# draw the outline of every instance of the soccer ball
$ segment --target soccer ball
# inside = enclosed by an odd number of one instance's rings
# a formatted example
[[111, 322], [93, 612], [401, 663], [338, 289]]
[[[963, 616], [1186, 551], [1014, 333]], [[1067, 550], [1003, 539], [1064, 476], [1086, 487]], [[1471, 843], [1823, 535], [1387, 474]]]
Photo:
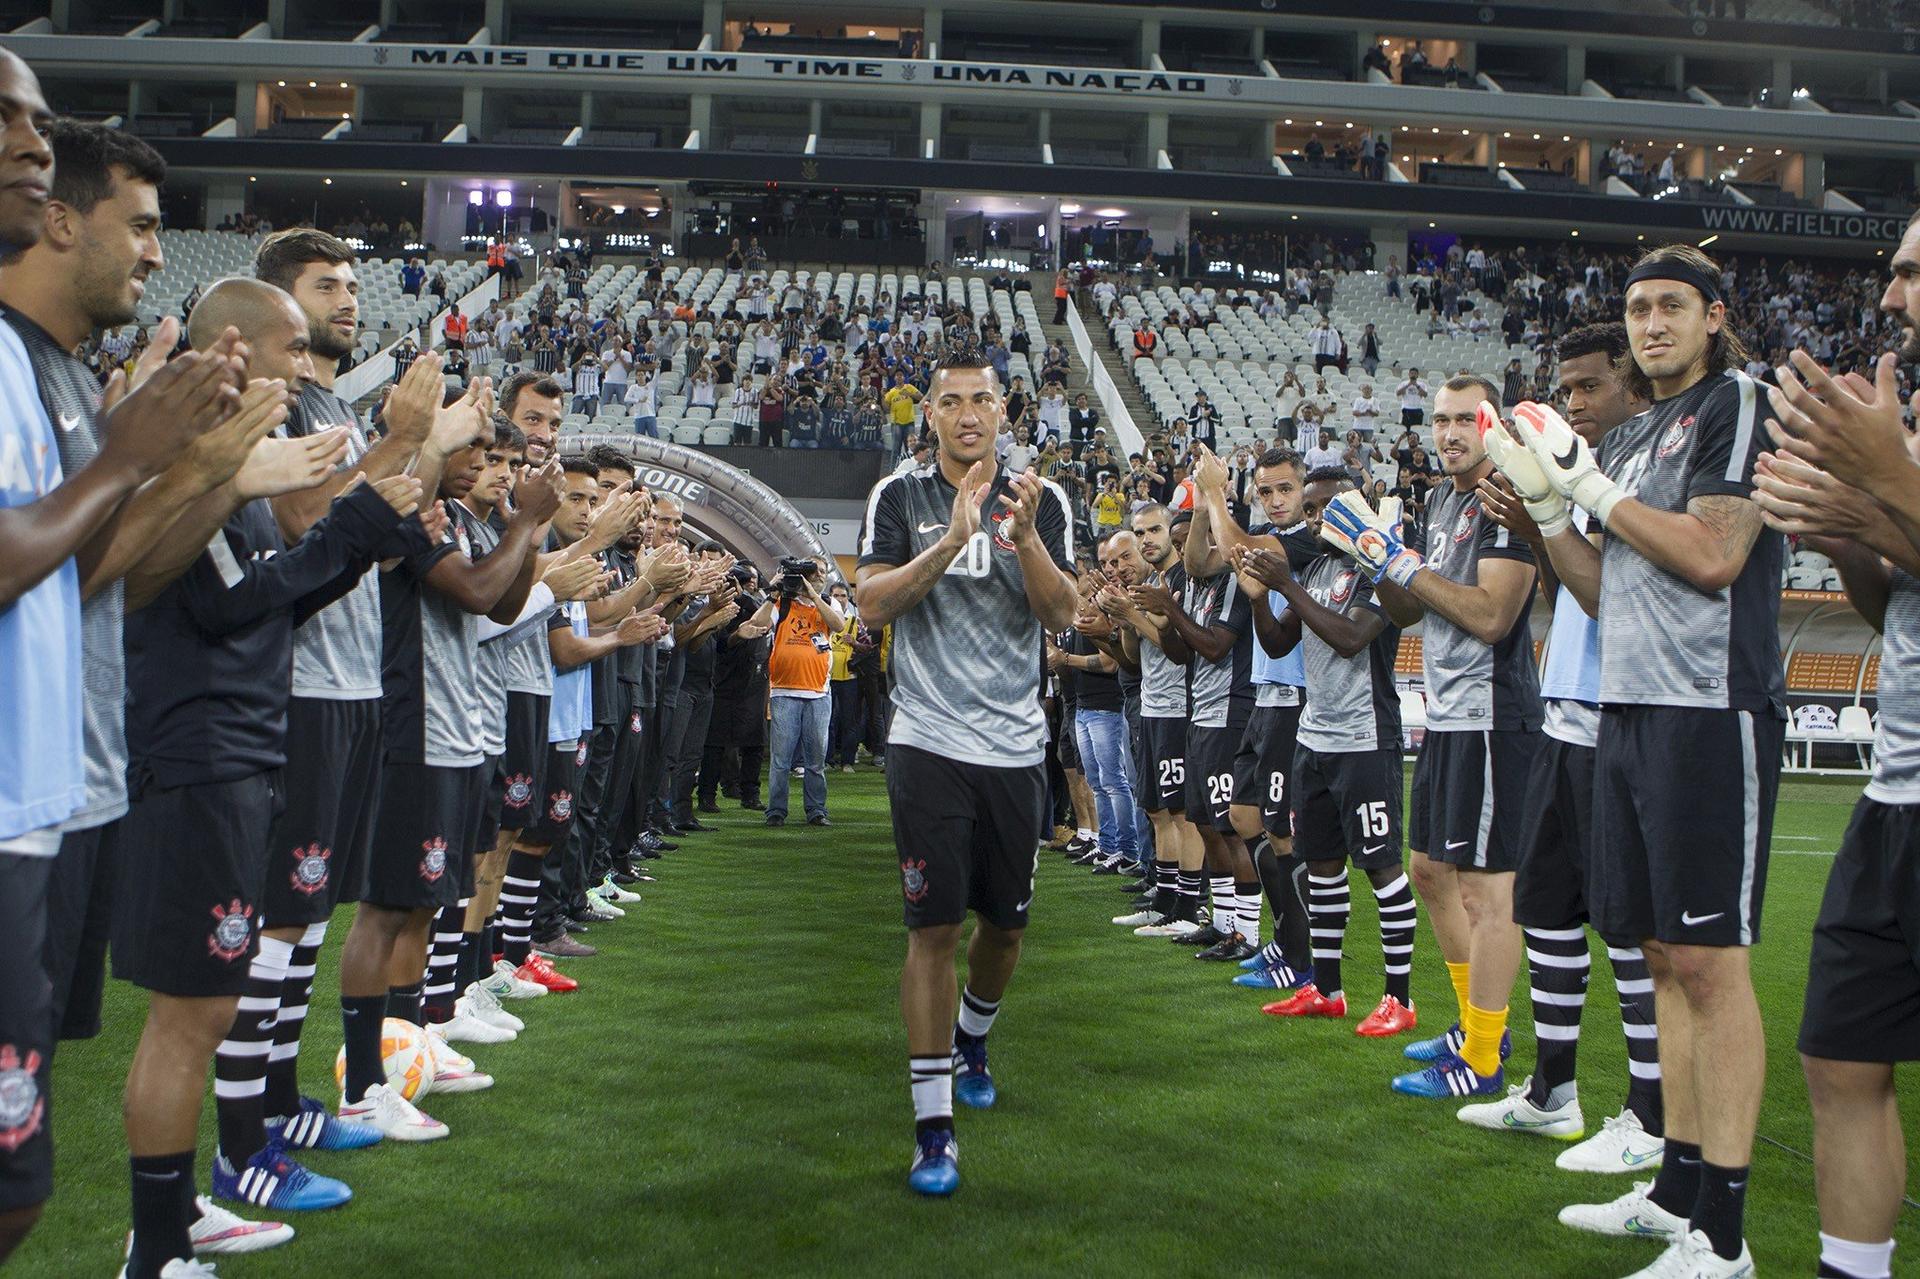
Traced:
[[[381, 1054], [388, 1085], [404, 1098], [412, 1102], [427, 1094], [432, 1084], [434, 1068], [430, 1042], [423, 1028], [397, 1018], [387, 1016], [382, 1027]], [[336, 1056], [335, 1073], [338, 1086], [345, 1090], [346, 1055], [344, 1045]]]

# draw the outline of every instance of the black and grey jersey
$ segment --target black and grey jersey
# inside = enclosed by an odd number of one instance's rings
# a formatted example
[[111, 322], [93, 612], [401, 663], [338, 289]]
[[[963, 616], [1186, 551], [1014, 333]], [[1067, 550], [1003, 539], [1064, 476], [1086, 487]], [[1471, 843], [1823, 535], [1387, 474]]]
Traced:
[[[1143, 718], [1160, 719], [1187, 719], [1189, 702], [1186, 667], [1168, 659], [1163, 650], [1149, 639], [1142, 637], [1139, 643], [1140, 675], [1140, 712]], [[1176, 563], [1163, 573], [1156, 574], [1152, 580], [1164, 586], [1177, 601], [1183, 597], [1188, 582], [1184, 567]]]
[[[1004, 526], [1011, 513], [998, 499], [1007, 492], [1009, 477], [1001, 467], [983, 498], [979, 530], [925, 596], [894, 621], [891, 655], [894, 715], [888, 740], [983, 766], [1031, 766], [1044, 760], [1047, 728], [1040, 698], [1044, 630], [1030, 608], [1016, 550]], [[870, 494], [860, 546], [859, 565], [904, 565], [945, 536], [957, 491], [936, 465], [884, 478]], [[1064, 491], [1048, 480], [1035, 529], [1054, 564], [1070, 575], [1074, 569], [1071, 510]]]
[[382, 724], [385, 757], [391, 762], [454, 768], [476, 765], [484, 759], [482, 698], [478, 684], [478, 619], [425, 580], [432, 568], [449, 555], [472, 556], [471, 542], [461, 523], [452, 523], [439, 543], [414, 552], [381, 576], [384, 642]]
[[[82, 807], [61, 826], [63, 830], [89, 830], [124, 815], [128, 808], [126, 777], [128, 763], [125, 718], [126, 688], [124, 640], [125, 601], [124, 582], [117, 579], [82, 600], [82, 717], [86, 798]], [[101, 384], [90, 369], [37, 324], [12, 308], [0, 308], [27, 352], [48, 419], [56, 426], [55, 441], [63, 474], [71, 479], [93, 460], [98, 451], [97, 418]]]
[[[553, 690], [553, 673], [547, 627], [539, 625], [523, 638], [512, 642], [506, 651], [506, 685], [509, 692], [550, 697]], [[497, 510], [490, 518], [497, 537], [504, 535], [505, 522]], [[550, 531], [543, 552], [557, 549], [558, 543]]]
[[1385, 625], [1364, 651], [1344, 658], [1306, 624], [1301, 625], [1301, 639], [1307, 684], [1307, 698], [1298, 726], [1298, 744], [1322, 753], [1347, 753], [1396, 747], [1400, 744], [1401, 722], [1393, 672], [1399, 632], [1377, 604], [1370, 579], [1347, 557], [1329, 552], [1316, 559], [1298, 578], [1315, 603], [1345, 617], [1365, 610], [1380, 615]]
[[1920, 580], [1895, 568], [1883, 623], [1883, 646], [1878, 688], [1878, 715], [1875, 729], [1873, 774], [1864, 794], [1881, 803], [1900, 805], [1920, 803]]
[[[368, 700], [382, 696], [381, 594], [376, 575], [369, 573], [342, 599], [301, 626], [295, 635], [292, 687], [294, 697], [340, 700]], [[339, 426], [349, 427], [348, 449], [339, 468], [349, 469], [358, 463], [370, 444], [350, 404], [329, 390], [310, 383], [294, 401], [282, 430], [288, 437], [303, 437]]]
[[[1491, 646], [1429, 607], [1423, 625], [1423, 666], [1429, 731], [1538, 730], [1544, 718], [1531, 642], [1528, 608], [1522, 606], [1510, 630]], [[1477, 586], [1481, 562], [1498, 559], [1516, 560], [1531, 566], [1535, 563], [1530, 547], [1486, 516], [1476, 490], [1460, 491], [1450, 482], [1433, 488], [1422, 541], [1427, 568], [1454, 582]]]
[[1234, 643], [1220, 659], [1210, 661], [1195, 653], [1188, 664], [1191, 725], [1202, 727], [1226, 727], [1230, 721], [1243, 721], [1253, 705], [1252, 664], [1253, 625], [1249, 604], [1232, 572], [1227, 571], [1203, 578], [1188, 579], [1182, 607], [1197, 627], [1225, 626], [1235, 633]]
[[[1785, 685], [1777, 631], [1784, 546], [1782, 534], [1762, 528], [1735, 582], [1720, 590], [1706, 593], [1648, 559], [1617, 536], [1603, 544], [1600, 606], [1602, 703], [1739, 709], [1785, 717]], [[1730, 370], [1662, 401], [1610, 432], [1602, 443], [1598, 463], [1626, 494], [1659, 511], [1684, 512], [1693, 499], [1714, 496], [1749, 497], [1756, 458], [1765, 445], [1771, 410], [1762, 387], [1744, 373]]]
[[[476, 690], [480, 706], [482, 752], [489, 757], [501, 755], [505, 750], [507, 688], [506, 683], [507, 653], [514, 641], [503, 638], [479, 643], [476, 661]], [[458, 501], [448, 502], [449, 513], [465, 536], [467, 549], [474, 560], [483, 559], [497, 548], [501, 539], [494, 526]]]

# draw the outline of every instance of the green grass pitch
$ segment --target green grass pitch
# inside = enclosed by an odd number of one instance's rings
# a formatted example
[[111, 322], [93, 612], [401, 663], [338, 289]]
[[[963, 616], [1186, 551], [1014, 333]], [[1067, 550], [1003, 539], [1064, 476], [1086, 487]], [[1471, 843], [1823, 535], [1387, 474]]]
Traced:
[[[398, 1273], [435, 1276], [1259, 1273], [1295, 1276], [1621, 1276], [1651, 1260], [1653, 1244], [1576, 1234], [1553, 1219], [1563, 1203], [1625, 1193], [1630, 1179], [1558, 1172], [1558, 1142], [1466, 1128], [1451, 1105], [1390, 1095], [1403, 1041], [1358, 1040], [1351, 1024], [1379, 998], [1381, 969], [1371, 895], [1357, 879], [1348, 943], [1349, 1022], [1294, 1024], [1260, 1016], [1261, 993], [1229, 986], [1230, 971], [1110, 925], [1125, 903], [1114, 885], [1043, 853], [1026, 953], [993, 1037], [999, 1107], [958, 1115], [963, 1186], [952, 1201], [919, 1202], [903, 1186], [912, 1124], [896, 990], [904, 937], [883, 775], [831, 776], [832, 830], [769, 830], [731, 804], [718, 834], [688, 837], [627, 919], [592, 930], [603, 955], [567, 965], [583, 991], [514, 1006], [529, 1024], [519, 1041], [471, 1053], [499, 1082], [490, 1093], [428, 1099], [454, 1135], [433, 1145], [311, 1155], [310, 1167], [347, 1179], [357, 1198], [335, 1213], [290, 1217], [300, 1236], [278, 1251], [218, 1260], [222, 1278]], [[1748, 1210], [1748, 1236], [1763, 1273], [1811, 1274], [1817, 1250], [1808, 1104], [1794, 1050], [1812, 919], [1857, 786], [1788, 781], [1779, 812], [1756, 978], [1769, 1038], [1768, 1082]], [[129, 1214], [119, 1094], [144, 1005], [135, 990], [113, 985], [101, 1038], [62, 1049], [56, 1071], [57, 1193], [12, 1270], [31, 1276], [111, 1276]], [[1580, 1072], [1590, 1132], [1624, 1097], [1624, 1051], [1605, 953], [1597, 950]], [[339, 1041], [335, 968], [345, 912], [330, 931], [302, 1060], [305, 1090], [331, 1100], [331, 1062]], [[1423, 917], [1413, 982], [1423, 1030], [1436, 1034], [1451, 1019], [1450, 992]], [[1534, 1055], [1523, 973], [1513, 1004], [1515, 1083]], [[1920, 1255], [1913, 1214], [1902, 1219], [1897, 1256]], [[204, 1189], [214, 1134], [208, 1102], [198, 1172]], [[1920, 1118], [1910, 1075], [1902, 1113]]]

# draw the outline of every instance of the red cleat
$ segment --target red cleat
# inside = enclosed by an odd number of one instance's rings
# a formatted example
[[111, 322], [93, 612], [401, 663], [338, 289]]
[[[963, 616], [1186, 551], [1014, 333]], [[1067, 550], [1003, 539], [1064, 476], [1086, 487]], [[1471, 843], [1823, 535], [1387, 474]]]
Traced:
[[533, 955], [513, 973], [516, 979], [540, 985], [552, 993], [571, 993], [577, 991], [579, 985], [576, 980], [558, 972], [544, 956]]
[[1414, 1007], [1401, 1004], [1396, 997], [1386, 995], [1375, 1009], [1356, 1028], [1356, 1035], [1371, 1037], [1389, 1037], [1412, 1029], [1418, 1024]]
[[1344, 994], [1335, 999], [1325, 998], [1311, 982], [1297, 991], [1285, 1000], [1265, 1005], [1261, 1012], [1271, 1015], [1289, 1017], [1314, 1016], [1333, 1018], [1343, 1018], [1348, 1013]]

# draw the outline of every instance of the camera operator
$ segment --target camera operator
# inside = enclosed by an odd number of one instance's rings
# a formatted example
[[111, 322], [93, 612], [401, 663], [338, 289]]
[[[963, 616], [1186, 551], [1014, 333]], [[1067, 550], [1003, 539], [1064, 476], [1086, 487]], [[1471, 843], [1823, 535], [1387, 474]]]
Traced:
[[846, 626], [846, 618], [818, 593], [826, 578], [825, 566], [813, 560], [790, 557], [782, 559], [773, 605], [774, 640], [769, 660], [771, 721], [766, 825], [786, 825], [792, 768], [797, 757], [803, 770], [803, 799], [808, 825], [827, 826], [825, 760], [831, 708], [828, 691], [832, 635]]
[[758, 798], [758, 778], [765, 756], [768, 693], [767, 664], [773, 611], [758, 591], [758, 572], [751, 564], [738, 564], [731, 575], [738, 590], [739, 614], [717, 635], [712, 714], [699, 776], [697, 812], [719, 813], [718, 795], [725, 794], [752, 812], [764, 809]]
[[713, 701], [716, 660], [715, 635], [740, 616], [737, 582], [732, 578], [733, 558], [718, 541], [706, 540], [694, 548], [696, 568], [722, 574], [716, 587], [693, 599], [675, 638], [685, 654], [681, 694], [686, 712], [679, 742], [667, 776], [671, 819], [681, 831], [709, 831], [715, 829], [699, 821], [692, 811], [693, 791], [708, 736]]

